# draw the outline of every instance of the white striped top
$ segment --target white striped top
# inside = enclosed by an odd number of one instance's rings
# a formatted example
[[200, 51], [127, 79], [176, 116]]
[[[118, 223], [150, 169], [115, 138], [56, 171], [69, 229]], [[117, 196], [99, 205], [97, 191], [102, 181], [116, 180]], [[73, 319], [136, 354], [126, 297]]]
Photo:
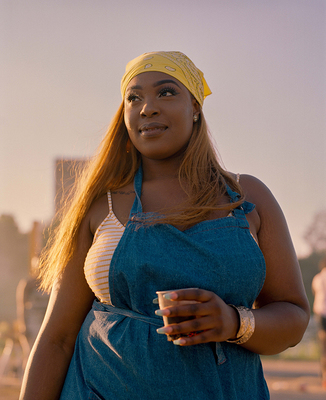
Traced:
[[122, 225], [113, 212], [112, 205], [111, 192], [106, 193], [108, 197], [109, 213], [97, 229], [95, 233], [92, 245], [89, 250], [85, 260], [84, 269], [85, 276], [88, 284], [98, 299], [102, 302], [111, 304], [110, 294], [109, 289], [108, 276], [111, 259], [121, 237], [122, 237], [125, 227]]

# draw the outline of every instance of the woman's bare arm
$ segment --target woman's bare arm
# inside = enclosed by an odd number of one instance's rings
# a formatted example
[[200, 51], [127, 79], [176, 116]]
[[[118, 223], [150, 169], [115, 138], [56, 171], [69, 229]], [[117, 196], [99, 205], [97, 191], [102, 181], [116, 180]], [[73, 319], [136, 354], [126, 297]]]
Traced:
[[[292, 243], [284, 216], [277, 202], [267, 187], [258, 180], [250, 176], [242, 176], [240, 181], [246, 193], [248, 201], [256, 204], [256, 210], [247, 216], [253, 235], [257, 237], [266, 262], [266, 279], [262, 290], [255, 303], [256, 307], [253, 311], [255, 318], [256, 328], [251, 338], [241, 346], [260, 354], [275, 354], [297, 344], [301, 339], [308, 324], [310, 311], [302, 280], [297, 258]], [[174, 307], [159, 312], [159, 315], [179, 316], [190, 316], [197, 315], [196, 319], [160, 329], [160, 333], [166, 333], [172, 335], [197, 331], [204, 331], [195, 336], [180, 339], [177, 343], [184, 346], [214, 341], [221, 342], [235, 337], [239, 326], [239, 321], [236, 311], [225, 303], [217, 294], [202, 289], [185, 289], [176, 291], [177, 296], [173, 300], [196, 300], [198, 304]]]
[[275, 354], [297, 344], [301, 339], [309, 322], [310, 311], [302, 280], [300, 269], [285, 218], [276, 200], [267, 187], [258, 180], [250, 176], [245, 176], [240, 179], [247, 193], [249, 201], [255, 203], [260, 219], [260, 228], [258, 232], [259, 245], [264, 255], [266, 263], [266, 281], [254, 305], [258, 308], [254, 312], [256, 323], [256, 330], [251, 339], [242, 346], [261, 354]]
[[89, 228], [89, 218], [85, 218], [79, 230], [77, 250], [65, 269], [61, 280], [54, 285], [50, 298], [49, 303], [43, 323], [30, 355], [28, 363], [26, 368], [21, 391], [20, 400], [52, 400], [59, 398], [73, 352], [77, 335], [94, 299], [94, 295], [88, 286], [83, 272], [84, 261], [92, 241], [92, 235]]

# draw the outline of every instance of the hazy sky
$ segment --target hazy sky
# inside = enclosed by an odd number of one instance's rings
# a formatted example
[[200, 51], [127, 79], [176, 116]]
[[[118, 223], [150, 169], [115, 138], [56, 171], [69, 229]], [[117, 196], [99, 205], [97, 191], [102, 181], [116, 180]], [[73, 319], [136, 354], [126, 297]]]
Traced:
[[316, 213], [326, 207], [326, 0], [320, 0], [90, 0], [0, 0], [0, 214], [13, 213], [23, 231], [30, 229], [33, 220], [50, 221], [54, 208], [54, 160], [59, 157], [83, 157], [93, 155], [120, 101], [120, 81], [127, 61], [143, 53], [155, 50], [175, 50], [185, 52], [204, 73], [213, 94], [205, 100], [204, 111], [225, 167], [231, 171], [255, 175], [268, 185], [278, 200], [286, 216], [297, 252], [302, 256], [307, 249], [302, 236]]

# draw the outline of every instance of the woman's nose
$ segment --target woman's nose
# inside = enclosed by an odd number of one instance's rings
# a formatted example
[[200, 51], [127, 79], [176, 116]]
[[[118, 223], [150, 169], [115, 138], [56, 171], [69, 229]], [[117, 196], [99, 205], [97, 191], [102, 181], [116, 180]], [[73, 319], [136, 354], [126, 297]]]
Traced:
[[150, 117], [152, 116], [160, 114], [158, 106], [156, 104], [155, 100], [150, 99], [146, 99], [145, 103], [144, 103], [140, 113], [142, 117], [143, 116], [146, 117]]

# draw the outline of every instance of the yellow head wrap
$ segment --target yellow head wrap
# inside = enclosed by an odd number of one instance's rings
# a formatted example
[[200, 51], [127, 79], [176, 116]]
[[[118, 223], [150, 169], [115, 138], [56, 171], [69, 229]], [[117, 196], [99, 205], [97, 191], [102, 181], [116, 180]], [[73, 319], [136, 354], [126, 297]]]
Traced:
[[186, 55], [180, 52], [167, 52], [162, 51], [158, 52], [154, 52], [146, 53], [134, 59], [127, 64], [125, 73], [121, 82], [121, 92], [123, 99], [127, 87], [129, 83], [133, 78], [141, 73], [155, 71], [162, 72], [174, 77], [184, 85], [202, 106], [205, 97], [211, 94], [211, 92], [204, 78], [203, 74]]

